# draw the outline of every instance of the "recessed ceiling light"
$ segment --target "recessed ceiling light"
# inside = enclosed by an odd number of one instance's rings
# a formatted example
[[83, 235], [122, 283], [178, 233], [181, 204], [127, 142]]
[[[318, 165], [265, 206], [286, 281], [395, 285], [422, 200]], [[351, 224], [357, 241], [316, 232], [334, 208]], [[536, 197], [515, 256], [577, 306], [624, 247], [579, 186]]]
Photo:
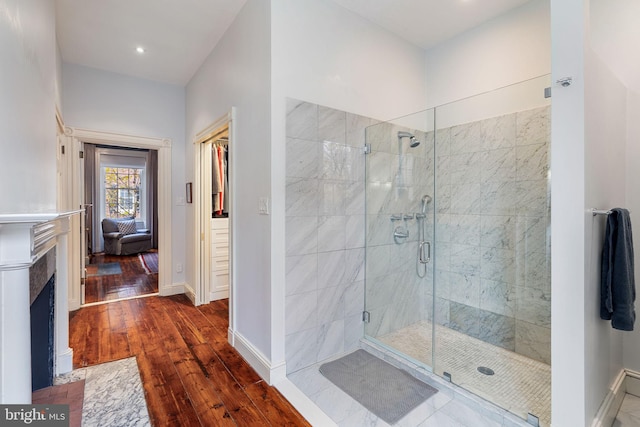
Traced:
[[143, 47], [139, 46], [137, 47], [136, 48], [136, 52], [141, 54], [144, 53], [145, 53], [145, 49]]

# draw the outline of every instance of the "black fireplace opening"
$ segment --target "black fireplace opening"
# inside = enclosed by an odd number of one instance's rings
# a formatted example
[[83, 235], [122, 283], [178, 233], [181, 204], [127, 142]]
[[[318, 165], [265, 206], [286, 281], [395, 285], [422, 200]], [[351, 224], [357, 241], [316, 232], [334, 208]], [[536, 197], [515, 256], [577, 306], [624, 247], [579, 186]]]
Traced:
[[32, 391], [53, 385], [54, 371], [54, 299], [55, 275], [53, 275], [31, 305], [30, 315], [31, 321], [31, 359], [32, 381]]

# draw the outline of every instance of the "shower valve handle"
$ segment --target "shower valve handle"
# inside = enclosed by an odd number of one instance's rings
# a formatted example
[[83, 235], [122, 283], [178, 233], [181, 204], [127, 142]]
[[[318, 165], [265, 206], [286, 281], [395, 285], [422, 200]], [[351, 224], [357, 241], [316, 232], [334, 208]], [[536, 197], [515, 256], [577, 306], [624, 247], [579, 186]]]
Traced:
[[403, 227], [396, 227], [394, 231], [394, 238], [408, 238], [409, 236], [409, 231], [404, 229]]
[[[421, 241], [419, 247], [419, 259], [420, 263], [425, 264], [429, 263], [431, 259], [431, 243], [429, 242]], [[425, 245], [427, 250], [425, 255]]]

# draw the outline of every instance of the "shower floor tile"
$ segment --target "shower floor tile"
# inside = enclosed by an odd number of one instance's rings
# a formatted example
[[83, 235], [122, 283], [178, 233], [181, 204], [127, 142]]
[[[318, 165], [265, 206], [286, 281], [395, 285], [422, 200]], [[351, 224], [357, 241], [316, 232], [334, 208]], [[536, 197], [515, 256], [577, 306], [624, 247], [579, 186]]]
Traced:
[[[436, 350], [435, 371], [439, 376], [446, 372], [451, 374], [453, 383], [525, 419], [528, 412], [539, 417], [541, 426], [549, 426], [551, 419], [551, 370], [549, 365], [528, 358], [519, 354], [492, 345], [443, 326], [436, 325]], [[431, 324], [427, 322], [419, 322], [400, 330], [377, 338], [380, 342], [429, 366], [432, 364], [432, 341]], [[486, 375], [479, 372], [477, 367], [487, 367], [494, 371], [494, 375]]]

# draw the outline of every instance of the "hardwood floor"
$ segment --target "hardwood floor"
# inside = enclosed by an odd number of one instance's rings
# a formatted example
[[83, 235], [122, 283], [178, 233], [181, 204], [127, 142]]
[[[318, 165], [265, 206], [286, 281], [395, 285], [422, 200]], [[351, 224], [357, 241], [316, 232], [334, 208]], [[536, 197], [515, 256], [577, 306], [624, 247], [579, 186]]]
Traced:
[[[120, 256], [116, 255], [95, 254], [92, 258], [91, 263], [86, 266], [87, 275], [85, 285], [85, 303], [92, 303], [143, 295], [158, 292], [158, 273], [147, 275], [137, 255]], [[121, 274], [97, 275], [100, 264], [107, 264], [110, 263], [120, 263]]]
[[217, 301], [207, 305], [196, 307], [183, 295], [168, 297], [151, 297], [120, 301], [82, 308], [70, 314], [70, 345], [74, 351], [74, 369], [133, 356], [137, 358], [151, 420], [154, 426], [310, 426], [276, 389], [265, 384], [257, 374], [227, 342], [228, 314], [228, 300]]

